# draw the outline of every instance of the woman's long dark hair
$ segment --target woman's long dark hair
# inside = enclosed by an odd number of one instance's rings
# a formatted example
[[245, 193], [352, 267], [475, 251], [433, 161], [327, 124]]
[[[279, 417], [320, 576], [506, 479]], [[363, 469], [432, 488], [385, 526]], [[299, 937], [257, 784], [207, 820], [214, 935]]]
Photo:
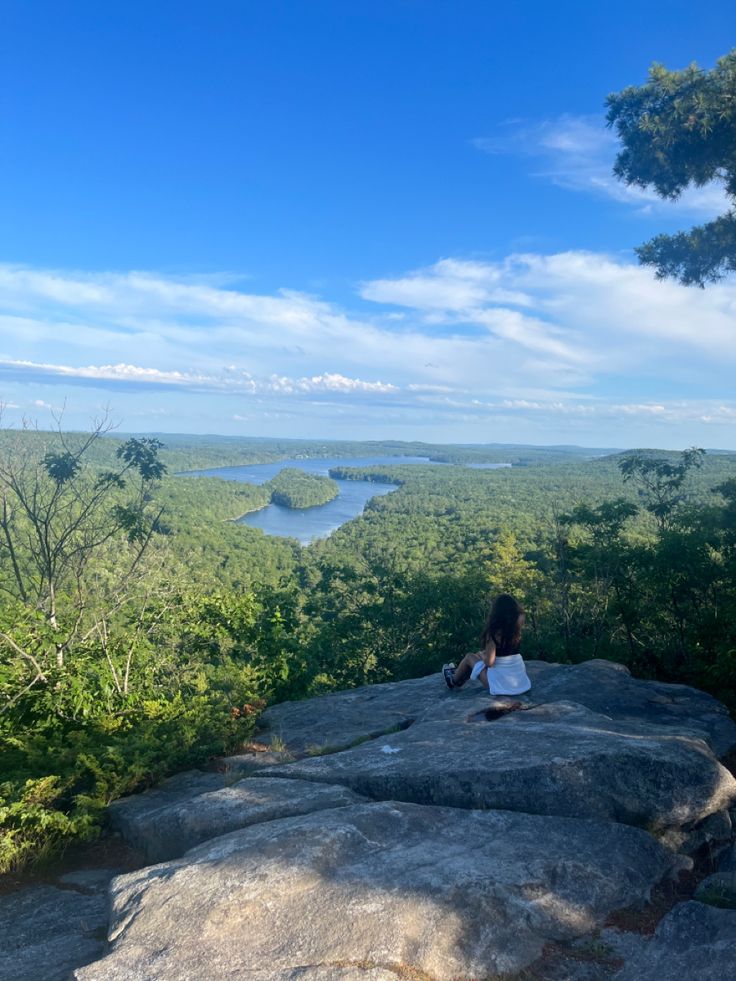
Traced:
[[521, 616], [524, 611], [521, 605], [510, 594], [501, 594], [495, 599], [480, 640], [484, 649], [491, 640], [502, 650], [514, 650], [519, 647], [521, 634]]

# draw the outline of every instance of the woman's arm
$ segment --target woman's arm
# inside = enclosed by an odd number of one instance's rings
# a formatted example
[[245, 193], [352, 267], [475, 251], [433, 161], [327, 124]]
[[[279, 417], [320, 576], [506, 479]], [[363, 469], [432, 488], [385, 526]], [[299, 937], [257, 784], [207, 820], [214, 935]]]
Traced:
[[483, 660], [487, 667], [492, 667], [495, 662], [496, 656], [496, 645], [492, 638], [490, 639], [482, 653]]

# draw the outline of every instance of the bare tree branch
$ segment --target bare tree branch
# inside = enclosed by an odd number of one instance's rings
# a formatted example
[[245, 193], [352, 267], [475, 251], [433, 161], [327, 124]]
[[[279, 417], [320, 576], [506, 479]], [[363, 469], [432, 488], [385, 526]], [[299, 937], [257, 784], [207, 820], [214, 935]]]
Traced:
[[37, 673], [37, 679], [46, 682], [47, 678], [36, 658], [18, 645], [13, 638], [6, 633], [0, 631], [0, 639], [4, 641], [18, 654], [32, 664]]

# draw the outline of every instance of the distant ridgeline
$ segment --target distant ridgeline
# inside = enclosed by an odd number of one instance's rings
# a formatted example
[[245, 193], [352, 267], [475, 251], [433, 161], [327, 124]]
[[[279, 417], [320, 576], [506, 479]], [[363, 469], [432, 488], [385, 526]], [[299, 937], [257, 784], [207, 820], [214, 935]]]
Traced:
[[288, 508], [307, 508], [325, 504], [337, 497], [339, 493], [338, 484], [330, 478], [306, 473], [296, 468], [284, 468], [265, 486], [271, 490], [271, 502]]
[[[612, 449], [595, 449], [572, 446], [548, 446], [536, 447], [516, 444], [452, 445], [428, 443], [417, 441], [360, 441], [342, 440], [328, 441], [258, 438], [234, 436], [206, 436], [152, 433], [165, 445], [161, 455], [170, 472], [206, 469], [222, 466], [230, 467], [272, 462], [285, 459], [301, 459], [388, 456], [423, 456], [436, 463], [464, 464], [481, 463], [507, 463], [516, 466], [545, 465], [586, 459], [610, 453]], [[126, 435], [116, 432], [110, 441], [115, 443]]]

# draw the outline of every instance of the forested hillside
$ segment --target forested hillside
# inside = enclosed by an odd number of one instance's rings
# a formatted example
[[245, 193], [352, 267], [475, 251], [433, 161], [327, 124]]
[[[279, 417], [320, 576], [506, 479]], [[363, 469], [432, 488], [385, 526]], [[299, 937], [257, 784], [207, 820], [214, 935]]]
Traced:
[[[184, 439], [118, 438], [100, 431], [89, 436], [4, 432], [0, 443], [3, 507], [0, 525], [0, 672], [2, 779], [0, 790], [0, 867], [7, 869], [40, 858], [71, 838], [95, 835], [104, 821], [104, 806], [115, 797], [243, 742], [263, 704], [353, 685], [427, 674], [476, 647], [490, 597], [503, 590], [517, 594], [528, 610], [524, 655], [568, 662], [597, 656], [625, 661], [638, 675], [697, 684], [736, 706], [736, 455], [645, 451], [611, 454], [570, 448], [428, 447], [421, 444], [350, 444]], [[366, 458], [372, 454], [442, 458], [456, 465], [398, 465], [336, 470], [331, 476], [391, 481], [400, 488], [370, 502], [363, 515], [307, 548], [232, 521], [270, 501], [274, 487], [174, 474], [185, 468], [310, 456]], [[502, 469], [474, 469], [465, 463], [513, 462]]]
[[504, 463], [523, 465], [576, 459], [586, 459], [608, 454], [611, 450], [572, 446], [531, 446], [501, 443], [454, 445], [388, 440], [357, 441], [337, 440], [323, 441], [214, 436], [195, 436], [175, 434], [150, 434], [164, 444], [162, 456], [172, 472], [259, 463], [285, 459], [343, 457], [390, 456], [416, 456], [443, 463]]

